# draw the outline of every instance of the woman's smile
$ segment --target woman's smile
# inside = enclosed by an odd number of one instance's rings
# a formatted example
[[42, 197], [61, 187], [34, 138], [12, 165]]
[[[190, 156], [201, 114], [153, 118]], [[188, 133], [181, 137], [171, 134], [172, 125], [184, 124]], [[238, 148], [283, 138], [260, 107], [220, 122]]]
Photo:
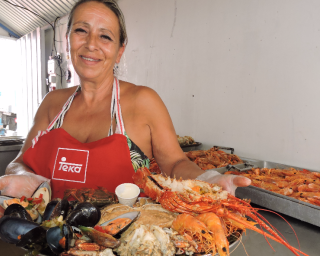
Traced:
[[83, 61], [85, 64], [90, 65], [94, 65], [101, 61], [100, 59], [87, 56], [83, 55], [80, 55], [80, 57]]

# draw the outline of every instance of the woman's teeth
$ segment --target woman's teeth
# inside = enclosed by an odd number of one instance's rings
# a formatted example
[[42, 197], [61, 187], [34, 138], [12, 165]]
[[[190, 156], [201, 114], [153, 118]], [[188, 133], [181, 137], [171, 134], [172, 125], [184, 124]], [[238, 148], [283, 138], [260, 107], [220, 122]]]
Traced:
[[96, 61], [96, 62], [100, 60], [96, 60], [82, 56], [80, 56], [84, 59], [90, 61]]

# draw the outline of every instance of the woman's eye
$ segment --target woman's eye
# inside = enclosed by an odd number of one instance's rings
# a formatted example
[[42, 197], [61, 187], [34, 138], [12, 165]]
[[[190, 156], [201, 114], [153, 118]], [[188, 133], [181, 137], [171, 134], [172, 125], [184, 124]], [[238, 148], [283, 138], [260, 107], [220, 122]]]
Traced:
[[87, 32], [85, 30], [81, 28], [77, 28], [76, 30], [75, 28], [75, 32], [79, 32], [82, 33]]
[[112, 40], [109, 36], [105, 35], [101, 35], [101, 38], [106, 39], [112, 41]]

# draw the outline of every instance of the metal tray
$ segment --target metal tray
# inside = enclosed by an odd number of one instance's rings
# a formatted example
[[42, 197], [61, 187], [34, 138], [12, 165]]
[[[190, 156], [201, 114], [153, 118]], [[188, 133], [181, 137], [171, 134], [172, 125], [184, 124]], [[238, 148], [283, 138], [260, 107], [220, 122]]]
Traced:
[[[252, 203], [259, 205], [278, 212], [298, 219], [317, 226], [320, 227], [320, 220], [319, 216], [320, 212], [320, 207], [315, 205], [311, 204], [286, 196], [266, 190], [257, 187], [251, 186], [246, 187], [241, 187], [237, 188], [236, 193], [236, 197], [244, 199], [250, 199]], [[271, 162], [240, 157], [245, 163], [236, 165], [235, 166], [243, 171], [248, 168], [252, 168], [252, 166], [262, 168], [277, 168], [284, 169], [292, 167], [298, 170], [306, 169], [307, 168], [296, 167], [278, 163]], [[213, 169], [223, 174], [233, 166], [228, 167]], [[320, 171], [312, 170], [308, 169], [310, 171], [318, 172]]]
[[1, 135], [0, 140], [0, 145], [10, 145], [23, 144], [25, 139], [21, 136], [6, 136], [2, 137]]
[[185, 145], [180, 145], [181, 148], [196, 147], [197, 147], [203, 144], [199, 142], [194, 142], [193, 144]]

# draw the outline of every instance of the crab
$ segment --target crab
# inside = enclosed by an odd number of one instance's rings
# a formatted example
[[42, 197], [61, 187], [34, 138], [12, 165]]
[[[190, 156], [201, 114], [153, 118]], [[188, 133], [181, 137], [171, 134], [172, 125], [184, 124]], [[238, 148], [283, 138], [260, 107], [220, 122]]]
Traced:
[[80, 188], [82, 189], [67, 189], [64, 193], [64, 199], [69, 199], [69, 197], [73, 197], [75, 199], [80, 202], [89, 202], [95, 205], [100, 207], [109, 204], [113, 204], [118, 202], [118, 200], [115, 194], [108, 191], [106, 188], [102, 187], [98, 187], [98, 189]]

